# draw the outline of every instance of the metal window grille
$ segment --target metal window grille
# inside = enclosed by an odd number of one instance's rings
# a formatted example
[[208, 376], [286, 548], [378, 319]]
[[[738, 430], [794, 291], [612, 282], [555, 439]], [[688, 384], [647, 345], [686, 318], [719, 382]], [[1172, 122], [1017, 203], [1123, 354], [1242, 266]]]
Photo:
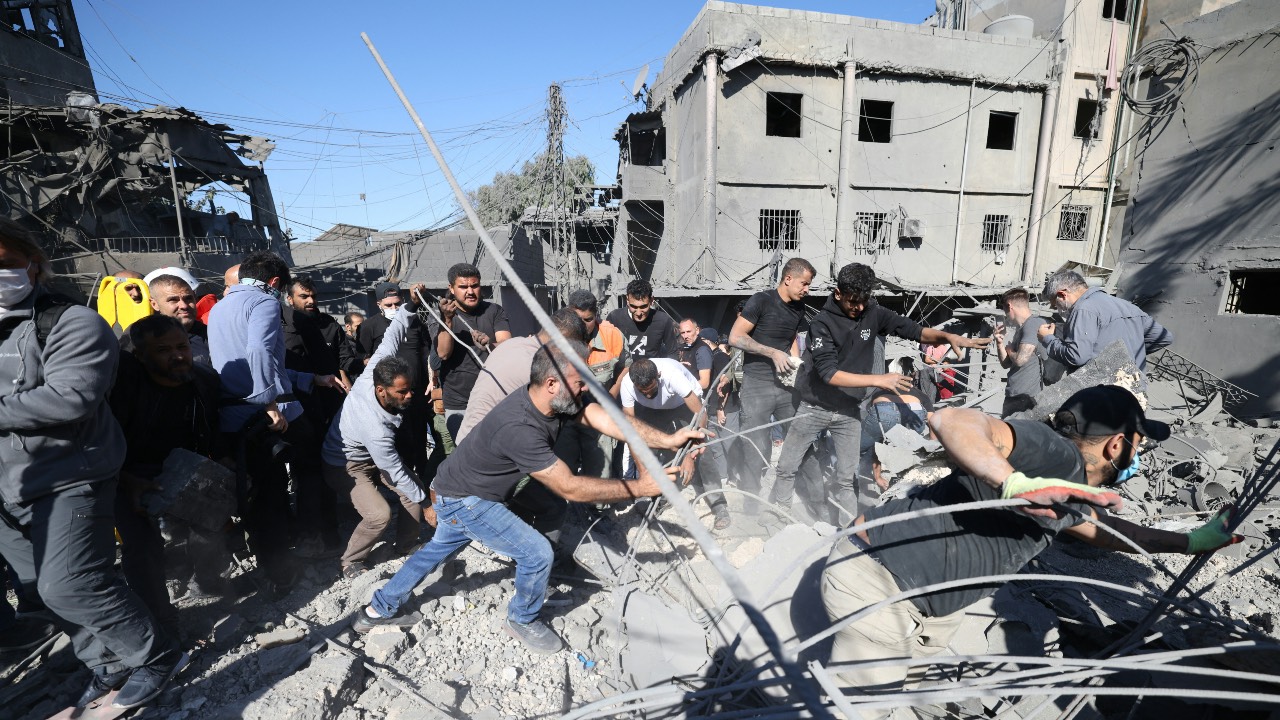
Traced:
[[1009, 215], [995, 215], [989, 214], [984, 216], [981, 251], [991, 253], [1002, 253], [1008, 248]]
[[1090, 211], [1090, 207], [1083, 205], [1062, 205], [1057, 239], [1061, 241], [1068, 241], [1083, 242], [1087, 240], [1088, 234], [1088, 226]]
[[889, 244], [888, 232], [891, 226], [887, 219], [887, 213], [881, 212], [857, 212], [855, 217], [854, 236], [854, 252], [873, 254], [888, 250]]
[[759, 245], [762, 250], [780, 250], [789, 251], [798, 249], [798, 231], [800, 223], [800, 210], [761, 209], [759, 217]]

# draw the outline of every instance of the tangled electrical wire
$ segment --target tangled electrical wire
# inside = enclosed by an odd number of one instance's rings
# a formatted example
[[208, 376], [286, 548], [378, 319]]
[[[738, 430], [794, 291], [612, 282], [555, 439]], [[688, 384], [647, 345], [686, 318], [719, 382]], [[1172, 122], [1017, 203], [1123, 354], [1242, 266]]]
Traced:
[[[1136, 113], [1156, 119], [1166, 117], [1176, 109], [1182, 96], [1195, 85], [1199, 73], [1200, 59], [1192, 41], [1187, 38], [1159, 39], [1146, 44], [1132, 56], [1126, 65], [1121, 79], [1120, 90], [1123, 100]], [[1152, 74], [1151, 88], [1155, 86], [1157, 77], [1162, 85], [1167, 85], [1163, 91], [1141, 100], [1131, 93], [1144, 70], [1149, 70]]]

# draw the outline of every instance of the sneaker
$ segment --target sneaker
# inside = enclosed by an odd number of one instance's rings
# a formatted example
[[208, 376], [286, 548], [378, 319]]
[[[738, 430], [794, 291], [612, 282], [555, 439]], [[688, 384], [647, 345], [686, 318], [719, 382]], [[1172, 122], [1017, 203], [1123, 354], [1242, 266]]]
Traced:
[[178, 672], [185, 667], [189, 660], [189, 655], [183, 651], [173, 663], [160, 663], [135, 669], [123, 685], [112, 704], [113, 709], [130, 709], [145, 704], [159, 695]]
[[518, 623], [508, 617], [504, 622], [504, 628], [508, 635], [518, 640], [531, 650], [540, 654], [553, 654], [562, 648], [562, 641], [546, 624], [538, 620], [525, 624]]
[[27, 650], [37, 647], [54, 635], [55, 629], [51, 624], [37, 620], [25, 618], [17, 618], [7, 629], [0, 633], [0, 653]]
[[714, 511], [715, 520], [713, 526], [714, 530], [724, 530], [730, 527], [732, 523], [731, 517], [728, 511], [723, 506], [719, 506], [719, 510]]
[[371, 617], [364, 607], [358, 611], [358, 616], [353, 623], [353, 629], [360, 634], [365, 634], [378, 627], [386, 627], [405, 628], [412, 627], [422, 621], [421, 615], [417, 612], [404, 615], [398, 615], [390, 617]]
[[120, 689], [130, 677], [131, 669], [126, 669], [113, 673], [105, 673], [98, 670], [94, 671], [89, 684], [76, 702], [75, 708], [83, 708], [113, 691]]

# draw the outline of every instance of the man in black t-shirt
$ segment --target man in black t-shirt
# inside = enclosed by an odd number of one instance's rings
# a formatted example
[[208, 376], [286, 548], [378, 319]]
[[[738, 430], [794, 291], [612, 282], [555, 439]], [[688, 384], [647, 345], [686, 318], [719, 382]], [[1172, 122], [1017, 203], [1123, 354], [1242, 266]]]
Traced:
[[[792, 258], [783, 265], [781, 283], [773, 290], [758, 292], [749, 299], [730, 331], [729, 345], [744, 351], [743, 378], [741, 391], [742, 409], [741, 424], [748, 429], [775, 421], [787, 420], [795, 415], [794, 379], [799, 360], [796, 342], [797, 334], [807, 327], [804, 299], [815, 276], [814, 266], [803, 258]], [[743, 439], [753, 447], [746, 450], [749, 465], [759, 470], [746, 473], [744, 491], [757, 492], [771, 458], [771, 432], [767, 429], [748, 432]]]
[[[835, 501], [853, 516], [870, 506], [875, 494], [871, 478], [857, 478], [861, 429], [860, 406], [869, 387], [904, 392], [911, 388], [911, 378], [895, 373], [875, 374], [873, 366], [876, 340], [890, 334], [912, 341], [935, 345], [949, 343], [953, 347], [982, 347], [987, 342], [923, 327], [879, 305], [872, 296], [877, 280], [871, 267], [852, 262], [839, 270], [836, 289], [812, 322], [797, 385], [801, 401], [797, 415], [801, 416], [789, 426], [777, 467], [777, 477], [770, 499], [785, 506], [790, 504], [798, 470], [806, 452], [823, 431], [830, 431], [836, 463]], [[831, 507], [822, 488], [805, 487], [802, 493], [811, 515], [826, 520]]]
[[701, 329], [696, 321], [690, 318], [684, 318], [678, 325], [679, 345], [670, 357], [681, 363], [698, 381], [703, 394], [707, 393], [712, 377], [712, 348], [700, 338]]
[[[533, 356], [528, 387], [512, 393], [492, 409], [468, 437], [441, 466], [432, 485], [438, 526], [430, 542], [408, 559], [392, 579], [375, 593], [371, 604], [359, 612], [354, 627], [361, 634], [379, 626], [411, 626], [421, 620], [415, 615], [397, 616], [415, 587], [442, 562], [475, 540], [516, 562], [515, 591], [503, 629], [535, 652], [550, 654], [561, 648], [561, 640], [538, 617], [545, 598], [554, 553], [548, 540], [506, 507], [527, 475], [566, 500], [585, 503], [609, 503], [659, 495], [660, 487], [642, 470], [637, 480], [611, 480], [577, 475], [553, 453], [556, 439], [564, 422], [582, 423], [619, 440], [623, 435], [598, 403], [580, 404], [586, 385], [574, 367], [552, 346], [544, 346]], [[642, 423], [632, 421], [649, 446], [674, 450], [703, 436], [700, 431], [684, 430], [665, 435]], [[581, 357], [587, 357], [586, 345], [574, 343]], [[667, 472], [674, 479], [676, 467]]]
[[[1046, 548], [1060, 531], [1102, 548], [1134, 553], [1133, 547], [1093, 523], [1103, 523], [1147, 552], [1199, 554], [1242, 540], [1228, 531], [1232, 509], [1228, 507], [1189, 535], [1152, 529], [1106, 514], [1106, 508], [1119, 508], [1122, 499], [1110, 489], [1138, 472], [1140, 451], [1147, 443], [1168, 438], [1168, 425], [1147, 420], [1135, 396], [1119, 386], [1096, 386], [1079, 391], [1064, 403], [1048, 424], [1022, 420], [1002, 421], [973, 409], [944, 408], [935, 412], [929, 423], [956, 468], [950, 475], [908, 497], [891, 501], [855, 519], [854, 533], [836, 541], [823, 576], [822, 596], [829, 617], [835, 624], [859, 610], [903, 592], [919, 591], [837, 630], [831, 659], [833, 663], [866, 662], [887, 658], [928, 656], [943, 650], [961, 622], [966, 607], [994, 592], [1011, 576]], [[843, 684], [867, 691], [897, 692], [906, 680], [915, 683], [926, 666], [919, 666], [909, 674], [905, 664], [870, 668], [858, 663], [837, 676]], [[1030, 505], [959, 511], [869, 525], [922, 510], [998, 499], [1026, 499]], [[970, 579], [971, 584], [931, 591], [931, 585]]]
[[627, 308], [620, 308], [611, 312], [606, 319], [622, 333], [626, 345], [625, 364], [629, 365], [632, 360], [643, 357], [653, 358], [670, 356], [677, 346], [677, 338], [673, 321], [665, 312], [653, 308], [653, 288], [647, 280], [636, 279], [628, 283], [626, 291]]
[[449, 282], [448, 295], [440, 302], [440, 319], [451, 329], [452, 334], [434, 320], [430, 324], [436, 355], [440, 358], [439, 383], [443, 390], [444, 427], [439, 426], [441, 418], [437, 417], [437, 431], [448, 434], [447, 449], [458, 432], [474, 385], [489, 351], [512, 337], [506, 313], [500, 305], [482, 299], [480, 271], [474, 266], [466, 263], [452, 265], [448, 273]]

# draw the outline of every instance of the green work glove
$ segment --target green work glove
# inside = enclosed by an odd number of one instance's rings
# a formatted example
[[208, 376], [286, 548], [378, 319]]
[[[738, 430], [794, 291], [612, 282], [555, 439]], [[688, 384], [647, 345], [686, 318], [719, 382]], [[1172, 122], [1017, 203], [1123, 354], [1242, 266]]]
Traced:
[[[1026, 499], [1036, 506], [1051, 506], [1059, 503], [1072, 502], [1080, 502], [1103, 508], [1119, 509], [1123, 503], [1121, 497], [1112, 491], [1055, 478], [1030, 478], [1020, 472], [1015, 471], [1003, 482], [1001, 495], [1002, 499]], [[1061, 514], [1050, 507], [1024, 507], [1019, 509], [1027, 514], [1055, 518]]]
[[1227, 529], [1233, 517], [1235, 510], [1234, 505], [1228, 505], [1223, 508], [1202, 526], [1187, 534], [1187, 554], [1199, 554], [1212, 552], [1229, 545], [1236, 544], [1243, 541], [1243, 535], [1230, 533]]

